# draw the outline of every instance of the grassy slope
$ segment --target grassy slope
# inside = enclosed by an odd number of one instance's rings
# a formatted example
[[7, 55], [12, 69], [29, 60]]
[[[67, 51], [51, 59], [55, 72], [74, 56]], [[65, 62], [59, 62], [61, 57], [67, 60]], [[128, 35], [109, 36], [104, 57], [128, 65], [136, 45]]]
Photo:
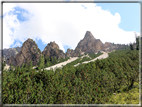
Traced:
[[116, 93], [116, 95], [111, 95], [109, 101], [104, 104], [139, 104], [139, 85], [136, 81], [134, 84], [134, 87], [130, 90], [125, 92], [123, 91], [119, 93]]
[[[114, 94], [116, 95], [111, 95], [109, 101], [104, 104], [139, 104], [139, 83], [138, 82], [134, 82], [134, 85], [131, 90], [127, 91], [122, 91], [118, 93]], [[109, 53], [109, 55], [110, 57], [114, 55], [114, 54]], [[117, 53], [119, 51], [115, 51], [112, 53], [116, 53], [115, 52]], [[126, 51], [126, 54], [128, 51], [130, 50]], [[119, 50], [122, 51], [124, 50]], [[141, 91], [142, 93], [142, 88]]]

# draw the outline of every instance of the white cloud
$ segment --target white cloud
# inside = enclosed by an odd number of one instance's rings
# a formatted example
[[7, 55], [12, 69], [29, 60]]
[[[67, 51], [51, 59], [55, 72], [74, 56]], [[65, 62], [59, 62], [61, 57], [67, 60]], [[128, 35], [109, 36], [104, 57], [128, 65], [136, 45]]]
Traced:
[[13, 11], [15, 6], [17, 6], [17, 4], [13, 3], [3, 3], [3, 14], [10, 12], [8, 11]]
[[[7, 15], [9, 14], [7, 12], [5, 16], [3, 19], [3, 48], [9, 48], [11, 44], [12, 45], [14, 41], [14, 39], [17, 39], [14, 37], [14, 33], [18, 30], [19, 23], [16, 17], [16, 15], [11, 14]], [[15, 29], [13, 30], [15, 31], [13, 33], [12, 30], [10, 29]]]
[[[100, 39], [103, 43], [107, 41], [110, 42], [127, 44], [128, 43], [135, 40], [135, 36], [133, 31], [124, 31], [123, 29], [119, 28], [119, 24], [121, 21], [121, 17], [119, 13], [115, 13], [115, 15], [111, 14], [110, 11], [106, 10], [102, 10], [100, 6], [96, 6], [96, 4], [92, 3], [74, 3], [76, 4], [70, 3], [33, 3], [25, 4], [27, 3], [22, 3], [20, 4], [13, 4], [14, 6], [18, 6], [28, 11], [28, 12], [33, 15], [30, 16], [24, 13], [24, 16], [29, 17], [29, 21], [19, 22], [17, 19], [15, 15], [11, 15], [7, 14], [4, 19], [4, 25], [5, 27], [3, 28], [4, 32], [4, 47], [8, 47], [14, 42], [14, 38], [22, 42], [28, 38], [32, 38], [35, 40], [37, 38], [42, 40], [44, 44], [48, 44], [50, 41], [54, 41], [59, 44], [60, 49], [64, 50], [63, 45], [68, 45], [74, 50], [80, 40], [84, 38], [86, 31], [91, 31], [94, 36], [96, 39]], [[16, 29], [14, 32], [10, 32], [10, 27], [12, 27]], [[87, 9], [83, 9], [85, 8], [81, 6], [83, 5], [88, 8]], [[10, 42], [6, 42], [8, 37]], [[8, 10], [12, 10], [13, 6]], [[6, 9], [5, 12], [9, 12]], [[14, 22], [15, 19], [18, 22]], [[12, 35], [14, 36], [9, 36]]]
[[16, 13], [20, 13], [20, 11], [16, 11]]

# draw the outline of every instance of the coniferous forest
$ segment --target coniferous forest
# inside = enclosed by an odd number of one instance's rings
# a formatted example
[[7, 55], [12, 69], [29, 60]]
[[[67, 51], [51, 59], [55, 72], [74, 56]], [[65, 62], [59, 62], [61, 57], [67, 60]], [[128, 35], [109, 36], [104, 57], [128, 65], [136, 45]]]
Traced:
[[[2, 89], [3, 95], [2, 100], [3, 104], [139, 104], [139, 66], [139, 50], [135, 49], [134, 50], [128, 49], [121, 49], [114, 52], [109, 53], [109, 57], [105, 59], [99, 60], [85, 64], [82, 64], [76, 67], [75, 68], [72, 64], [68, 64], [61, 69], [57, 68], [55, 71], [51, 70], [43, 70], [43, 72], [40, 68], [38, 73], [36, 69], [32, 69], [32, 64], [26, 64], [26, 66], [18, 67], [15, 68], [11, 67], [10, 71], [3, 70], [3, 75], [2, 82], [3, 84]], [[129, 94], [126, 96], [120, 97], [115, 101], [113, 96], [116, 96], [112, 93], [123, 95]], [[40, 67], [46, 66], [41, 59]], [[50, 63], [49, 59], [45, 59], [51, 64]]]

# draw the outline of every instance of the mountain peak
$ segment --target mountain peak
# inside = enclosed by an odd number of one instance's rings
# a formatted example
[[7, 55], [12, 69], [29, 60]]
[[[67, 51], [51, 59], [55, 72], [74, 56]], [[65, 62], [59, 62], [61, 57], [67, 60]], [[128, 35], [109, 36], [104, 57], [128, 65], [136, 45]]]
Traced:
[[55, 41], [48, 43], [46, 47], [44, 49], [42, 53], [43, 54], [45, 58], [50, 57], [50, 58], [55, 57], [58, 59], [63, 58], [65, 58], [65, 55], [63, 51], [61, 50], [60, 49], [58, 45], [58, 44], [55, 43]]
[[29, 63], [31, 60], [33, 65], [37, 65], [40, 57], [41, 55], [40, 49], [38, 47], [36, 43], [36, 42], [29, 38], [23, 43], [22, 47], [19, 52], [15, 57], [16, 58], [12, 57], [10, 58], [8, 62], [9, 66], [11, 63], [15, 66], [19, 66], [18, 65], [20, 66], [24, 63]]
[[94, 37], [90, 31], [87, 31], [85, 35], [84, 39], [87, 38], [96, 39]]
[[85, 35], [84, 39], [79, 42], [75, 50], [76, 53], [80, 53], [84, 52], [89, 53], [93, 53], [103, 49], [103, 43], [99, 40], [94, 38], [94, 37], [90, 31], [87, 31]]

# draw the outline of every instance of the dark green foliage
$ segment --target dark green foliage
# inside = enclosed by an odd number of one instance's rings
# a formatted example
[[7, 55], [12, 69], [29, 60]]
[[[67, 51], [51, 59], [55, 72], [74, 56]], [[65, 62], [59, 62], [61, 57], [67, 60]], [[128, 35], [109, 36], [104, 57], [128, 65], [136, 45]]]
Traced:
[[12, 63], [10, 65], [10, 71], [13, 71], [14, 67]]
[[31, 70], [33, 66], [32, 61], [30, 61], [28, 68], [30, 70]]
[[139, 50], [139, 37], [137, 37], [136, 40], [136, 49]]
[[103, 54], [101, 53], [95, 54], [91, 53], [88, 55], [93, 59], [101, 55]]
[[39, 60], [38, 67], [39, 70], [44, 68], [44, 56], [42, 55]]
[[132, 43], [130, 45], [130, 49], [133, 50], [134, 50], [134, 47]]
[[[66, 66], [73, 65], [75, 65], [79, 63], [83, 63], [82, 62], [91, 60], [91, 59], [87, 57], [83, 57], [82, 60], [80, 56], [79, 58], [74, 61], [72, 61], [72, 62], [67, 64]], [[103, 53], [95, 54], [93, 53], [88, 55], [93, 59], [101, 55]]]
[[4, 61], [2, 64], [2, 71], [6, 65], [6, 63]]
[[80, 63], [81, 59], [82, 58], [80, 58], [76, 59], [76, 60], [71, 62], [65, 65], [67, 66], [72, 65], [76, 65], [74, 64]]
[[68, 60], [69, 58], [70, 57], [64, 58], [66, 59], [62, 58], [61, 58], [57, 60], [57, 58], [55, 57], [48, 57], [46, 58], [45, 59], [45, 67], [47, 67], [60, 63]]
[[3, 72], [3, 92], [3, 104], [59, 104], [103, 104], [108, 101], [108, 100], [113, 93], [119, 91], [117, 90], [125, 91], [130, 90], [133, 85], [134, 81], [139, 81], [138, 77], [139, 73], [139, 52], [136, 50], [130, 51], [132, 50], [121, 50], [110, 53], [108, 58], [101, 60], [97, 60], [94, 62], [92, 62], [85, 64], [80, 65], [76, 67], [72, 66], [74, 65], [69, 65], [63, 66], [62, 70], [58, 68], [55, 72], [52, 70], [47, 70], [49, 71], [44, 70], [39, 72], [35, 72], [36, 70], [31, 68], [30, 72], [27, 72], [23, 69], [17, 68], [16, 67], [15, 72], [9, 71], [11, 72]]

